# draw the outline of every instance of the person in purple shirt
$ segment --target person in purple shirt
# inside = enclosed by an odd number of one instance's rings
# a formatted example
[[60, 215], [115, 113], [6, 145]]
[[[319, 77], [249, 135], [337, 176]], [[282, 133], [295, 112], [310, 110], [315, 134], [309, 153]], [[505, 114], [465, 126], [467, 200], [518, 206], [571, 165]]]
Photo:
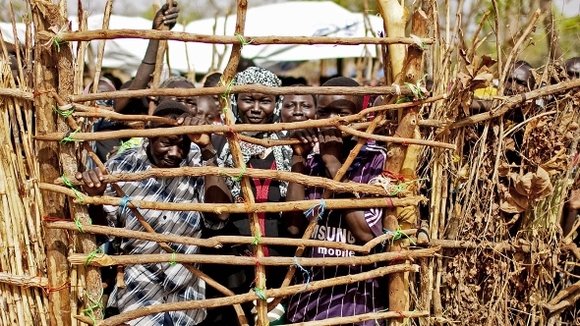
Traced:
[[[378, 278], [351, 284], [334, 286], [291, 296], [288, 303], [287, 318], [293, 323], [356, 315], [385, 310], [387, 294], [382, 283]], [[337, 128], [322, 128], [318, 130], [302, 130], [293, 132], [291, 137], [300, 139], [303, 143], [293, 147], [292, 171], [314, 176], [334, 178], [356, 142], [352, 137], [343, 135]], [[289, 216], [295, 226], [296, 233], [300, 232], [312, 218], [319, 218], [312, 239], [362, 244], [382, 234], [382, 209], [376, 208], [364, 210], [327, 210], [320, 216], [306, 216], [301, 212], [296, 212]], [[354, 182], [365, 183], [382, 174], [387, 155], [384, 148], [369, 143], [364, 146], [347, 172], [344, 179]], [[320, 119], [357, 114], [362, 106], [362, 96], [346, 95], [319, 95], [317, 99], [316, 118]], [[295, 282], [299, 284], [368, 271], [376, 267], [372, 265], [362, 266], [341, 266], [313, 267], [297, 274]], [[287, 194], [287, 201], [310, 199], [322, 199], [323, 188], [307, 188], [295, 183], [290, 183]], [[306, 255], [312, 257], [347, 257], [356, 255], [353, 251], [318, 247], [309, 248]], [[323, 86], [359, 86], [357, 82], [349, 78], [337, 77], [326, 82]], [[384, 325], [384, 321], [369, 320], [355, 325]], [[329, 198], [350, 198], [352, 194], [335, 193]]]

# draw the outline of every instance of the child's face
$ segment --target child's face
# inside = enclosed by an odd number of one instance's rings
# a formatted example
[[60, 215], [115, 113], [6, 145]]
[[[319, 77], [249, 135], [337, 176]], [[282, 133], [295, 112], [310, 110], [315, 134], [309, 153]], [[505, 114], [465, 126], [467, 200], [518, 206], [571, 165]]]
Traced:
[[357, 96], [349, 95], [319, 95], [318, 98], [316, 112], [316, 118], [321, 119], [337, 117], [342, 117], [354, 114], [359, 112], [362, 104], [360, 100]]

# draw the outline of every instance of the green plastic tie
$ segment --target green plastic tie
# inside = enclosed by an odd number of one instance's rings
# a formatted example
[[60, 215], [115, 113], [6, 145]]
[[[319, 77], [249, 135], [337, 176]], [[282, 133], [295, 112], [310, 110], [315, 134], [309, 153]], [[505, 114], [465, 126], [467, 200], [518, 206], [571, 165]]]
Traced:
[[83, 225], [80, 219], [76, 217], [74, 221], [75, 225], [80, 233], [84, 233], [83, 226]]
[[234, 177], [233, 178], [234, 181], [239, 182], [241, 181], [247, 171], [247, 167], [245, 163], [241, 168], [241, 170], [240, 174]]
[[221, 95], [221, 97], [226, 104], [225, 106], [224, 104], [223, 110], [224, 114], [226, 113], [228, 109], [228, 105], [227, 104], [230, 99], [231, 93], [231, 92], [234, 82], [232, 78], [227, 85], [224, 85], [223, 80], [220, 83], [226, 87], [226, 90]]
[[418, 85], [410, 83], [405, 83], [406, 86], [410, 89], [413, 94], [415, 99], [422, 99], [426, 96], [425, 95], [422, 90]]
[[103, 309], [104, 308], [101, 302], [103, 293], [101, 288], [101, 293], [99, 297], [95, 300], [94, 300], [87, 296], [88, 300], [91, 304], [86, 308], [82, 310], [82, 313], [89, 318], [90, 318], [94, 326], [96, 323], [96, 319], [95, 312], [96, 312]]
[[387, 234], [392, 234], [391, 243], [392, 244], [396, 241], [400, 240], [404, 238], [405, 238], [409, 239], [412, 244], [415, 245], [415, 242], [405, 233], [404, 233], [400, 227], [400, 225], [395, 231], [391, 231], [385, 228], [383, 230], [384, 233]]
[[262, 289], [260, 288], [256, 287], [253, 289], [256, 294], [260, 300], [265, 301], [267, 300], [267, 296], [264, 289]]
[[177, 264], [176, 259], [176, 254], [174, 251], [171, 255], [171, 261], [169, 263], [170, 266], [175, 266]]
[[61, 177], [61, 179], [64, 185], [71, 189], [74, 192], [75, 196], [79, 202], [80, 203], [82, 204], [84, 201], [84, 195], [78, 190], [75, 187], [69, 179], [63, 174]]
[[66, 104], [68, 105], [54, 107], [56, 108], [53, 110], [58, 114], [64, 118], [67, 118], [71, 116], [75, 111], [75, 109], [73, 105], [71, 104]]
[[238, 39], [242, 48], [247, 45], [248, 45], [252, 43], [252, 41], [247, 41], [244, 37], [243, 35], [236, 33], [235, 35]]
[[90, 253], [88, 255], [84, 264], [86, 266], [90, 265], [90, 264], [94, 259], [98, 257], [101, 257], [105, 254], [100, 250], [102, 249], [98, 248], [96, 249]]
[[74, 142], [78, 140], [74, 139], [74, 135], [80, 131], [80, 128], [77, 128], [77, 129], [69, 133], [63, 137], [64, 138], [60, 140], [61, 145], [62, 144], [72, 142]]
[[259, 234], [257, 234], [254, 238], [252, 242], [252, 245], [256, 245], [256, 246], [260, 244], [262, 239], [261, 240], [261, 235]]

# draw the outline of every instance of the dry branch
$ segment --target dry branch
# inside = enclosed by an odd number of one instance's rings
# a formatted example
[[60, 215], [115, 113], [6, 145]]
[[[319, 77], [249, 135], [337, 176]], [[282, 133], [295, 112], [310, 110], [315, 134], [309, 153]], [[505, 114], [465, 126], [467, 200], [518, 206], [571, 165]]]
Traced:
[[[232, 45], [230, 57], [219, 83], [224, 86], [231, 85], [237, 70], [243, 45], [241, 43]], [[230, 154], [236, 168], [241, 168], [246, 166], [240, 143], [233, 133], [227, 133], [226, 138], [229, 146]], [[236, 0], [237, 7], [235, 31], [236, 35], [243, 35], [245, 30], [245, 23], [248, 4], [247, 0]], [[231, 108], [232, 98], [226, 94], [220, 97], [220, 103], [224, 109], [224, 122], [226, 126], [231, 127], [236, 124], [236, 118], [231, 110], [225, 108]], [[241, 192], [244, 202], [250, 205], [255, 204], [255, 199], [250, 180], [247, 176], [243, 176], [240, 181], [241, 188]], [[257, 289], [266, 290], [266, 274], [265, 267], [260, 265], [256, 264], [254, 269], [255, 273], [255, 285]], [[259, 238], [262, 234], [258, 213], [254, 212], [249, 215], [250, 234], [254, 237]], [[267, 312], [265, 303], [261, 300], [256, 303], [257, 317], [257, 324], [267, 323]], [[254, 256], [258, 258], [264, 256], [264, 249], [262, 245], [258, 244], [252, 248]]]
[[526, 253], [531, 252], [532, 245], [528, 243], [523, 243], [515, 244], [507, 241], [501, 242], [493, 242], [483, 241], [479, 242], [458, 240], [432, 239], [428, 245], [440, 247], [444, 249], [463, 249], [486, 250], [492, 250], [498, 252], [509, 252], [520, 251]]
[[477, 114], [456, 122], [449, 127], [453, 129], [462, 127], [483, 122], [503, 115], [512, 109], [525, 102], [537, 98], [568, 91], [573, 92], [576, 88], [580, 87], [580, 79], [573, 79], [575, 80], [565, 81], [560, 83], [539, 88], [532, 91], [516, 95], [507, 99], [506, 101], [495, 110], [488, 112]]
[[[220, 133], [243, 132], [254, 132], [277, 131], [316, 128], [332, 126], [336, 126], [340, 124], [345, 124], [363, 119], [366, 119], [367, 114], [388, 110], [415, 107], [421, 103], [438, 100], [444, 98], [444, 95], [417, 102], [378, 106], [366, 109], [356, 114], [343, 117], [336, 117], [325, 119], [288, 123], [262, 124], [211, 125], [197, 126], [188, 126], [165, 128], [153, 128], [145, 130], [125, 130], [94, 133], [83, 133], [79, 132], [74, 134], [73, 140], [100, 140], [135, 137], [161, 136], [200, 133]], [[34, 137], [38, 140], [51, 141], [60, 141], [65, 135], [65, 133], [48, 133]]]
[[92, 101], [102, 99], [135, 98], [150, 96], [166, 96], [187, 97], [203, 95], [217, 95], [247, 93], [253, 92], [274, 95], [290, 95], [294, 94], [311, 95], [331, 95], [335, 94], [348, 95], [370, 95], [399, 94], [405, 96], [413, 96], [412, 92], [406, 85], [399, 88], [392, 86], [377, 86], [373, 87], [369, 86], [348, 87], [330, 86], [322, 86], [300, 87], [293, 86], [285, 87], [271, 87], [254, 84], [250, 85], [240, 85], [224, 87], [184, 88], [165, 88], [115, 91], [87, 94], [70, 95], [68, 98], [71, 102], [81, 102]]
[[[179, 236], [168, 234], [161, 234], [129, 230], [120, 228], [92, 225], [84, 225], [82, 232], [94, 234], [108, 235], [117, 237], [147, 240], [157, 242], [169, 242], [213, 248], [220, 248], [226, 244], [251, 244], [255, 243], [255, 238], [247, 236], [217, 236], [206, 239]], [[374, 239], [363, 245], [354, 245], [345, 243], [324, 241], [318, 240], [265, 237], [261, 237], [260, 243], [264, 245], [293, 246], [303, 245], [309, 247], [316, 247], [316, 246], [364, 253], [368, 253], [377, 245], [383, 242], [392, 240], [393, 234], [385, 234]], [[80, 231], [75, 223], [69, 222], [59, 221], [45, 224], [47, 228], [64, 229], [72, 231]], [[408, 237], [417, 231], [413, 229], [403, 231]]]
[[451, 144], [435, 141], [426, 140], [414, 138], [407, 138], [388, 136], [384, 136], [371, 134], [359, 131], [344, 125], [339, 125], [337, 128], [344, 132], [360, 138], [377, 140], [389, 143], [408, 144], [430, 146], [435, 147], [439, 147], [447, 149], [456, 150], [456, 146], [453, 144]]
[[31, 92], [24, 91], [19, 89], [10, 88], [6, 88], [0, 87], [0, 96], [4, 96], [16, 98], [26, 100], [33, 101], [34, 99], [34, 94]]
[[504, 68], [502, 72], [501, 77], [499, 80], [500, 90], [502, 90], [507, 76], [512, 70], [511, 63], [512, 59], [517, 56], [517, 52], [523, 43], [528, 37], [531, 32], [535, 29], [537, 20], [540, 16], [541, 10], [537, 9], [530, 18], [529, 22], [523, 32], [514, 45], [513, 49], [508, 56], [504, 65]]
[[35, 287], [46, 288], [48, 284], [48, 280], [46, 277], [34, 276], [29, 276], [15, 275], [8, 273], [0, 272], [0, 283], [8, 284], [12, 286], [29, 287]]
[[320, 326], [343, 325], [354, 323], [361, 322], [368, 320], [378, 320], [394, 318], [414, 318], [430, 316], [428, 311], [389, 311], [387, 312], [380, 312], [370, 313], [346, 317], [339, 317], [331, 318], [323, 320], [306, 322], [291, 324], [286, 324], [286, 326]]
[[[85, 41], [122, 38], [154, 39], [159, 40], [168, 40], [217, 44], [227, 44], [242, 45], [242, 43], [249, 45], [282, 44], [320, 44], [343, 45], [376, 44], [415, 44], [418, 42], [425, 44], [431, 44], [432, 40], [428, 38], [422, 39], [418, 39], [403, 37], [336, 37], [314, 36], [243, 36], [245, 43], [239, 36], [192, 34], [194, 33], [153, 30], [138, 30], [126, 29], [102, 30], [97, 30], [73, 32], [65, 32], [59, 34], [59, 39], [64, 42], [77, 41]], [[39, 33], [39, 39], [46, 41], [54, 37], [54, 34], [47, 32]]]
[[[331, 190], [338, 193], [343, 192], [389, 196], [385, 189], [377, 185], [373, 185], [351, 182], [339, 182], [327, 178], [308, 176], [299, 173], [275, 170], [269, 170], [249, 168], [245, 169], [208, 166], [203, 167], [157, 168], [135, 173], [117, 173], [104, 175], [102, 181], [108, 183], [135, 181], [145, 180], [151, 178], [172, 178], [184, 176], [196, 177], [208, 175], [236, 177], [243, 174], [253, 178], [266, 179], [272, 179], [297, 183], [311, 187], [319, 187]], [[63, 185], [62, 178], [55, 179], [55, 184], [59, 185]], [[74, 185], [82, 185], [81, 181], [70, 181]], [[74, 179], [70, 177], [68, 179]]]
[[363, 256], [341, 257], [326, 257], [325, 259], [315, 258], [293, 257], [258, 257], [223, 255], [187, 254], [157, 254], [109, 255], [104, 254], [96, 256], [92, 255], [74, 253], [68, 256], [69, 262], [74, 265], [86, 265], [102, 267], [120, 265], [131, 265], [172, 262], [190, 264], [214, 264], [229, 265], [254, 266], [258, 264], [266, 266], [288, 266], [299, 265], [305, 267], [317, 266], [322, 267], [327, 266], [366, 265], [373, 264], [377, 262], [398, 261], [408, 259], [430, 257], [440, 250], [439, 246], [430, 248], [414, 250], [402, 250], [398, 252], [385, 252]]

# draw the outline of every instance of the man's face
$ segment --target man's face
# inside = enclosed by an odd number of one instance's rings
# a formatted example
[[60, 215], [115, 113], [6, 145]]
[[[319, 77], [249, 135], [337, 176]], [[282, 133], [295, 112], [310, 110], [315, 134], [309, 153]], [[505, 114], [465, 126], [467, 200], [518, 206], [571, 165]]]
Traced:
[[[99, 81], [98, 88], [98, 93], [115, 91], [116, 89], [107, 83], [105, 82]], [[94, 101], [96, 102], [94, 103], [99, 106], [110, 107], [111, 109], [114, 105], [114, 100], [112, 99], [102, 99]]]
[[[162, 101], [169, 100], [173, 100], [181, 103], [185, 105], [189, 109], [191, 114], [195, 115], [197, 110], [197, 99], [194, 97], [183, 97], [167, 96], [163, 96], [158, 99], [157, 104], [161, 103]], [[194, 87], [190, 83], [180, 80], [179, 81], [175, 81], [169, 84], [166, 88], [180, 88], [189, 89]]]
[[506, 81], [504, 94], [509, 95], [513, 95], [523, 93], [531, 90], [532, 76], [531, 70], [526, 66], [519, 66], [511, 72]]
[[314, 99], [312, 95], [288, 95], [284, 97], [282, 104], [281, 117], [282, 122], [290, 122], [303, 121], [310, 120], [315, 118], [315, 103]]
[[174, 135], [172, 136], [166, 136], [150, 138], [150, 153], [153, 164], [159, 168], [172, 168], [179, 167], [182, 161], [186, 158], [190, 148], [190, 143], [186, 141], [186, 137], [179, 135]]
[[161, 96], [157, 102], [157, 104], [167, 100], [171, 100], [176, 101], [186, 106], [190, 113], [190, 114], [195, 115], [197, 111], [197, 105], [198, 107], [197, 99], [194, 97], [183, 97], [165, 96]]
[[337, 117], [342, 117], [358, 113], [362, 104], [360, 100], [356, 96], [348, 95], [320, 95], [317, 102], [318, 102], [316, 110], [316, 119], [323, 119]]
[[269, 123], [276, 105], [276, 96], [259, 93], [240, 93], [237, 97], [237, 105], [240, 118], [243, 123], [256, 124], [262, 124]]
[[213, 96], [209, 95], [206, 95], [197, 97], [197, 109], [196, 116], [209, 123], [213, 123], [214, 121], [218, 120], [219, 116], [219, 107], [214, 100]]

